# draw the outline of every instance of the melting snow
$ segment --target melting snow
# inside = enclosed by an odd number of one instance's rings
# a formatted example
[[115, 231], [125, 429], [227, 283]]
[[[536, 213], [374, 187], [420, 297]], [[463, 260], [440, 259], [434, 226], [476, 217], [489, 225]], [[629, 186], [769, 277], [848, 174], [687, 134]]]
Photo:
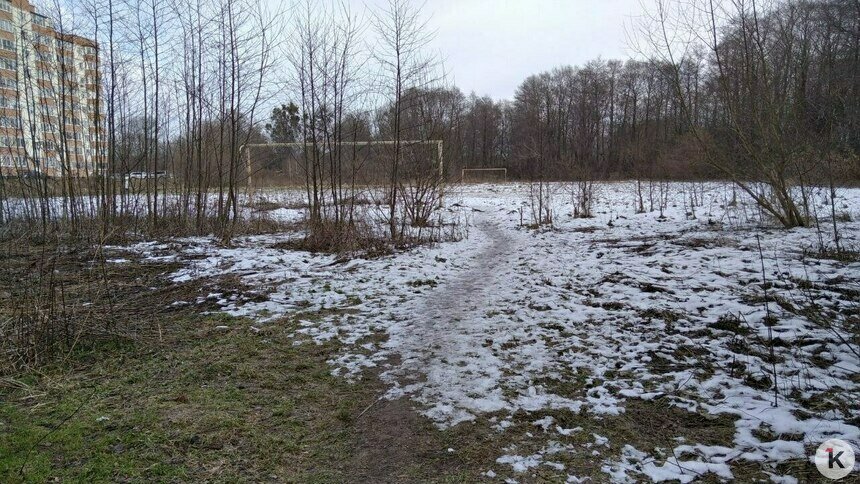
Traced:
[[[448, 217], [469, 218], [468, 238], [382, 258], [338, 263], [335, 257], [278, 249], [280, 237], [249, 237], [226, 249], [205, 238], [183, 239], [170, 244], [140, 243], [133, 250], [155, 260], [184, 260], [185, 266], [171, 276], [175, 282], [232, 274], [258, 293], [251, 296], [211, 294], [228, 314], [253, 318], [257, 325], [301, 312], [335, 308], [343, 310], [321, 319], [302, 321], [297, 336], [320, 342], [336, 338], [347, 346], [331, 363], [334, 373], [355, 380], [372, 367], [389, 386], [388, 398], [412, 398], [440, 428], [451, 426], [491, 412], [510, 416], [491, 420], [499, 432], [506, 432], [514, 413], [559, 409], [588, 412], [596, 418], [624, 414], [629, 399], [657, 400], [693, 412], [737, 416], [733, 448], [684, 443], [672, 452], [685, 458], [660, 458], [595, 434], [595, 445], [616, 450], [604, 453], [602, 469], [614, 482], [640, 479], [692, 481], [705, 472], [731, 480], [730, 461], [739, 459], [773, 464], [806, 456], [805, 446], [833, 436], [859, 444], [860, 430], [847, 422], [856, 417], [860, 364], [856, 353], [829, 328], [790, 309], [809, 302], [849, 314], [856, 314], [860, 264], [804, 257], [803, 250], [815, 246], [822, 235], [814, 228], [783, 230], [759, 227], [758, 212], [746, 199], [732, 206], [733, 188], [724, 184], [672, 184], [665, 212], [636, 213], [635, 185], [628, 183], [599, 184], [594, 219], [573, 219], [563, 186], [555, 186], [555, 230], [527, 230], [518, 226], [529, 189], [523, 185], [460, 187], [447, 195]], [[561, 469], [561, 464], [543, 460], [547, 454], [574, 451], [551, 440], [580, 431], [555, 425], [551, 416], [533, 420], [537, 430], [531, 438], [544, 443], [544, 451], [529, 455], [505, 454], [496, 460], [519, 473], [543, 464]], [[769, 336], [763, 320], [769, 311], [774, 317], [778, 407], [772, 406], [773, 365], [762, 344]], [[580, 376], [588, 392], [580, 396], [558, 395], [546, 382]], [[856, 221], [860, 216], [860, 190], [845, 190], [837, 203]], [[841, 233], [843, 245], [860, 247], [860, 222], [846, 222]], [[764, 304], [757, 236], [762, 247], [769, 292], [767, 310]], [[817, 414], [803, 405], [811, 399], [826, 399], [833, 410]], [[379, 332], [388, 336], [381, 344], [369, 337]], [[694, 191], [700, 203], [690, 208], [688, 201]], [[763, 428], [775, 436], [774, 440], [761, 439]], [[790, 482], [792, 477], [773, 474], [775, 480]], [[827, 202], [819, 192], [815, 203]]]

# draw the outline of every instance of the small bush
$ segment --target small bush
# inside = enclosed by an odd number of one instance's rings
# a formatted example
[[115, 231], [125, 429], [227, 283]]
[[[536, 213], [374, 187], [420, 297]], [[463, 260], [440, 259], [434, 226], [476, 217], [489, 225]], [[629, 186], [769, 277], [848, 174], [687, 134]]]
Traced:
[[45, 248], [34, 253], [26, 249], [20, 250], [14, 247], [6, 247], [4, 275], [0, 280], [0, 365], [0, 374], [28, 367], [42, 365], [71, 350], [80, 339], [85, 328], [89, 327], [87, 307], [71, 293], [95, 281], [74, 280], [72, 267], [89, 257], [65, 246], [55, 245], [49, 250]]
[[286, 244], [286, 248], [317, 253], [354, 254], [360, 253], [366, 256], [380, 256], [392, 253], [392, 247], [387, 238], [373, 229], [370, 225], [362, 220], [338, 221], [324, 219], [316, 221], [310, 220], [306, 222], [306, 233], [305, 237]]
[[720, 317], [717, 322], [713, 323], [709, 326], [714, 329], [726, 331], [741, 335], [749, 334], [750, 330], [739, 317], [733, 314], [727, 314]]

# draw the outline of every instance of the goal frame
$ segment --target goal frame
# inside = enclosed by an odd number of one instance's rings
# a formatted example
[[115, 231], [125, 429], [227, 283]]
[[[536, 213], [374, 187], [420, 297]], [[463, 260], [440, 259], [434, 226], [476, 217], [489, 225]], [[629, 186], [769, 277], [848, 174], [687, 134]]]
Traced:
[[497, 167], [493, 168], [463, 168], [461, 171], [461, 183], [465, 183], [465, 177], [467, 172], [487, 172], [494, 171], [496, 172], [501, 171], [503, 174], [503, 182], [507, 183], [507, 168], [503, 167]]
[[[443, 140], [437, 139], [432, 139], [428, 140], [381, 140], [359, 141], [342, 141], [329, 144], [352, 146], [393, 145], [398, 144], [405, 145], [416, 145], [420, 144], [435, 145], [437, 150], [438, 176], [441, 183], [444, 179]], [[304, 142], [278, 142], [274, 143], [250, 143], [241, 145], [239, 149], [240, 155], [244, 151], [246, 156], [247, 176], [247, 186], [249, 193], [253, 190], [253, 184], [252, 179], [253, 173], [251, 153], [251, 148], [258, 147], [297, 147], [306, 148], [314, 145], [312, 143]]]

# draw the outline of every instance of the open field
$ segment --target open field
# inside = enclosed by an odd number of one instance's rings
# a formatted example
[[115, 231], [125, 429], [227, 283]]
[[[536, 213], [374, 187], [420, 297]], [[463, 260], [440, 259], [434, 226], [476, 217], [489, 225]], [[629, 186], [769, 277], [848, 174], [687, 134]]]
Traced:
[[[454, 186], [445, 194], [445, 218], [459, 221], [463, 239], [367, 259], [301, 252], [289, 248], [300, 232], [238, 238], [230, 248], [205, 237], [150, 241], [106, 249], [106, 267], [121, 280], [114, 296], [137, 299], [121, 316], [139, 322], [138, 336], [109, 347], [78, 347], [69, 358], [76, 364], [8, 378], [0, 388], [0, 475], [16, 480], [81, 479], [143, 480], [410, 481], [628, 482], [641, 480], [807, 482], [820, 478], [808, 457], [823, 440], [834, 436], [860, 445], [860, 339], [860, 260], [848, 255], [836, 260], [818, 249], [832, 243], [832, 226], [779, 230], [763, 221], [755, 206], [725, 183], [665, 184], [664, 209], [639, 213], [634, 183], [598, 184], [593, 219], [572, 218], [570, 186], [551, 184], [554, 227], [527, 229], [529, 185], [518, 184]], [[860, 248], [860, 189], [840, 189], [836, 204], [842, 248]], [[292, 221], [302, 216], [293, 193], [269, 191], [266, 206], [272, 217]], [[824, 189], [813, 200], [822, 216], [830, 210]]]

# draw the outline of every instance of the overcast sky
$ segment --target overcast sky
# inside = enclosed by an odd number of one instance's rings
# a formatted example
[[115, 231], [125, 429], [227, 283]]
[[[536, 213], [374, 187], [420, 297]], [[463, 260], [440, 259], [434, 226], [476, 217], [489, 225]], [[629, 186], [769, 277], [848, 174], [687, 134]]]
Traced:
[[[511, 99], [518, 85], [528, 76], [562, 65], [581, 65], [593, 59], [626, 59], [633, 55], [627, 45], [626, 27], [643, 14], [641, 3], [651, 4], [654, 0], [410, 0], [417, 6], [423, 5], [423, 14], [435, 36], [430, 47], [443, 61], [449, 80], [467, 94], [489, 95], [496, 99]], [[351, 9], [367, 21], [370, 10], [387, 4], [389, 0], [346, 0]], [[291, 16], [285, 0], [263, 0], [273, 10]], [[80, 0], [59, 0], [73, 3]], [[35, 0], [43, 3], [49, 0]]]
[[[437, 33], [432, 47], [444, 57], [446, 69], [454, 82], [464, 93], [486, 94], [497, 99], [512, 98], [516, 88], [527, 76], [547, 70], [559, 65], [580, 65], [599, 56], [606, 59], [631, 57], [626, 41], [625, 27], [643, 11], [639, 0], [428, 0], [424, 5], [429, 24]], [[375, 4], [378, 0], [370, 0], [368, 4]], [[419, 6], [423, 0], [414, 0]]]

